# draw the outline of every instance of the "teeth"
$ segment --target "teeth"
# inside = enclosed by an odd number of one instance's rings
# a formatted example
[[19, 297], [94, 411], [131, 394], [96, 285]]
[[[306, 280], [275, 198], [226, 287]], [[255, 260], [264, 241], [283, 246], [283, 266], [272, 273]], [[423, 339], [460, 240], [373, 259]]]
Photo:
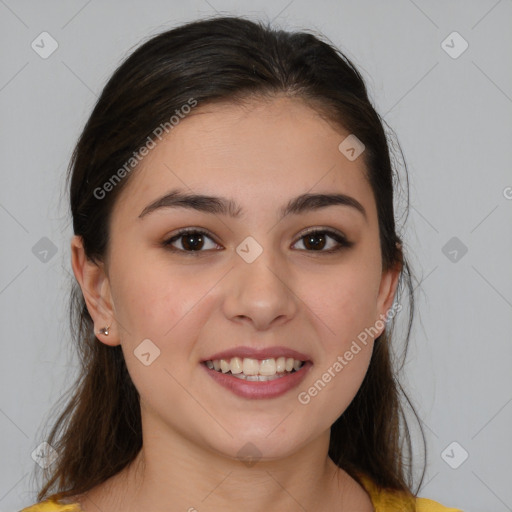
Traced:
[[229, 366], [232, 374], [239, 374], [243, 372], [243, 368], [242, 361], [243, 360], [238, 357], [233, 357], [235, 358], [232, 358]]
[[247, 376], [242, 373], [233, 376], [242, 380], [253, 381], [261, 381], [259, 382], [273, 380], [281, 378], [287, 374], [287, 373], [280, 374], [276, 374], [272, 376], [265, 376], [259, 375], [251, 376]]
[[245, 358], [235, 357], [230, 360], [210, 360], [205, 362], [208, 368], [224, 373], [230, 372], [233, 376], [250, 381], [260, 381], [273, 380], [293, 371], [297, 371], [302, 367], [303, 362], [292, 358], [278, 357], [277, 359], [273, 358], [268, 358], [260, 361], [252, 358]]
[[275, 359], [264, 359], [259, 365], [259, 371], [260, 375], [265, 376], [271, 376], [276, 374], [276, 363]]
[[259, 369], [260, 365], [257, 359], [245, 358], [243, 360], [243, 373], [248, 376], [255, 376], [259, 373]]

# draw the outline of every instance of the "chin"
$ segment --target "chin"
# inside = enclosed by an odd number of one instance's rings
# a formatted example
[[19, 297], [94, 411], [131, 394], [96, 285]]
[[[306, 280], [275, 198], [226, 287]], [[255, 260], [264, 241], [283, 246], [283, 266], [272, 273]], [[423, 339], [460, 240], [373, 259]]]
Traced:
[[212, 440], [210, 448], [222, 455], [231, 459], [236, 459], [249, 465], [253, 465], [259, 461], [282, 459], [291, 455], [307, 442], [304, 433], [297, 433], [297, 436], [288, 432], [283, 436], [275, 431], [268, 435], [272, 428], [264, 430], [266, 431], [246, 429], [238, 435], [232, 431], [233, 438], [224, 438], [222, 442]]

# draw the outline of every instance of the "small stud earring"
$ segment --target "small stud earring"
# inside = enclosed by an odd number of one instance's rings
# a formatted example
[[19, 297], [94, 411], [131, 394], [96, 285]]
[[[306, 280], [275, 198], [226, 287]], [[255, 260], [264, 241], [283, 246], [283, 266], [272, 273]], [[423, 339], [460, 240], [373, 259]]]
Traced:
[[98, 332], [100, 334], [104, 334], [106, 336], [110, 335], [109, 334], [109, 330], [110, 326], [106, 326], [108, 327], [101, 328]]

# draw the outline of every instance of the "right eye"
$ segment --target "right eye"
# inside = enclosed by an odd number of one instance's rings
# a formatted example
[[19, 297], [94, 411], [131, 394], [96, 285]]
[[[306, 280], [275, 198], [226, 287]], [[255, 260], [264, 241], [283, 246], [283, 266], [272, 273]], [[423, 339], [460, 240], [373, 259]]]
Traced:
[[[162, 245], [168, 249], [175, 252], [180, 252], [194, 256], [199, 255], [194, 253], [206, 252], [203, 249], [207, 238], [213, 243], [213, 249], [218, 245], [213, 240], [212, 236], [207, 232], [203, 230], [191, 228], [186, 228], [179, 231], [170, 238], [164, 241]], [[173, 246], [178, 242], [181, 248]], [[212, 250], [210, 248], [206, 250]]]

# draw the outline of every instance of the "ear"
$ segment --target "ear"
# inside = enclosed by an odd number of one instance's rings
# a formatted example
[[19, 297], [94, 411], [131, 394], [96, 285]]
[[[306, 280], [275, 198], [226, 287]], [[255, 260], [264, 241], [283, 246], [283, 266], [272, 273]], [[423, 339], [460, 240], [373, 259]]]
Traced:
[[[380, 284], [377, 301], [377, 311], [379, 316], [377, 320], [381, 320], [386, 318], [393, 304], [397, 289], [401, 271], [402, 269], [402, 262], [400, 261], [388, 269], [383, 271]], [[385, 330], [385, 325], [378, 335], [379, 336]]]
[[[119, 337], [119, 332], [115, 319], [109, 279], [104, 269], [104, 263], [96, 263], [89, 259], [85, 253], [81, 236], [74, 235], [71, 242], [71, 262], [74, 274], [81, 288], [87, 307], [89, 313], [94, 323], [94, 329], [96, 337], [106, 345], [115, 346], [120, 344]], [[110, 326], [108, 335], [99, 332], [102, 328]]]

